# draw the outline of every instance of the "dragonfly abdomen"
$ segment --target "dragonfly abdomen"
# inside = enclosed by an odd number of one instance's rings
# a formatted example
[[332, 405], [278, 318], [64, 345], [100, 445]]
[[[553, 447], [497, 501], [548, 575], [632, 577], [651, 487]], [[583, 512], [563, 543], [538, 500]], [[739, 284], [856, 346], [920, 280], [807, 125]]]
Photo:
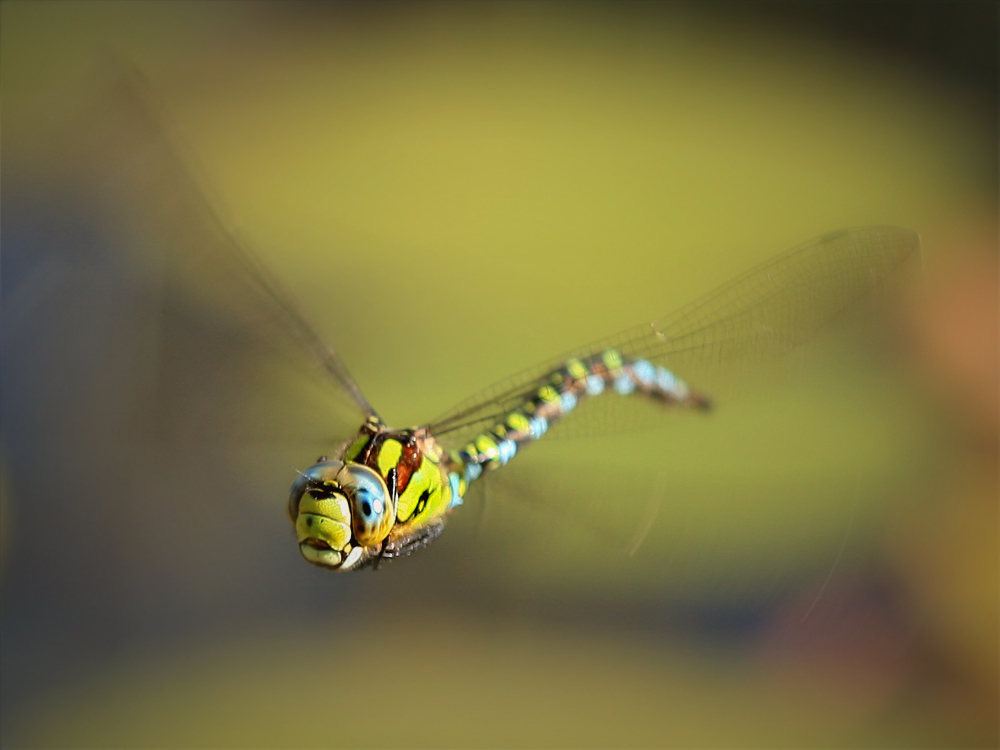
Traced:
[[710, 408], [710, 401], [703, 395], [691, 390], [686, 383], [667, 369], [643, 359], [628, 360], [615, 349], [608, 349], [585, 358], [571, 358], [547, 375], [544, 383], [530, 394], [491, 428], [472, 439], [455, 457], [464, 467], [465, 482], [472, 482], [485, 471], [493, 470], [507, 464], [523, 446], [541, 438], [550, 427], [572, 411], [585, 399], [602, 395], [607, 391], [611, 395], [644, 395], [662, 403], [704, 409]]

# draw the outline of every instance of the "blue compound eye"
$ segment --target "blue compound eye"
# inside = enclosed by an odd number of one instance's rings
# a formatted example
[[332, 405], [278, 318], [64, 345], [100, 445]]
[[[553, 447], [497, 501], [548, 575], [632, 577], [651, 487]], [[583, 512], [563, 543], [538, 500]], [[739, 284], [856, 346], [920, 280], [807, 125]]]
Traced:
[[356, 489], [356, 504], [363, 518], [369, 523], [379, 518], [384, 512], [385, 507], [384, 503], [384, 499], [381, 494], [374, 491], [368, 486], [364, 485], [359, 485]]
[[389, 499], [389, 493], [384, 481], [374, 470], [359, 464], [351, 464], [344, 469], [349, 478], [342, 482], [351, 505], [352, 527], [356, 539], [361, 545], [366, 546], [377, 544], [385, 539], [395, 522], [395, 509]]

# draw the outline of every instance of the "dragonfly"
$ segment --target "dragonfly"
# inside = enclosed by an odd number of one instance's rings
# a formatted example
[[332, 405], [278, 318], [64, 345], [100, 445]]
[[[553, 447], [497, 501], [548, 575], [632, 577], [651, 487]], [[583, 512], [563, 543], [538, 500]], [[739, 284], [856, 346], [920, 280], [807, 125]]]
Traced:
[[[353, 436], [297, 474], [287, 500], [287, 512], [301, 556], [311, 564], [336, 572], [368, 569], [415, 552], [438, 538], [475, 483], [513, 462], [561, 421], [571, 424], [584, 404], [630, 400], [664, 421], [677, 411], [705, 412], [713, 408], [712, 395], [702, 385], [702, 376], [715, 371], [730, 372], [783, 356], [844, 315], [873, 298], [920, 248], [919, 236], [911, 230], [887, 226], [868, 226], [831, 232], [784, 252], [675, 312], [559, 356], [471, 395], [431, 421], [404, 429], [393, 428], [380, 417], [334, 347], [319, 335], [292, 294], [249, 248], [197, 175], [193, 159], [140, 78], [119, 73], [96, 109], [100, 112], [89, 132], [75, 138], [94, 144], [84, 161], [104, 178], [87, 182], [87, 191], [112, 193], [106, 203], [121, 212], [142, 211], [145, 218], [128, 235], [154, 237], [147, 245], [167, 246], [169, 258], [158, 264], [183, 266], [192, 307], [226, 306], [224, 286], [254, 325], [266, 320], [338, 394], [356, 420]], [[215, 268], [212, 282], [199, 281], [200, 268]], [[614, 488], [608, 487], [605, 502], [614, 503]]]
[[[710, 395], [687, 383], [688, 373], [715, 367], [739, 367], [780, 356], [792, 350], [849, 309], [876, 294], [889, 277], [919, 249], [919, 236], [909, 230], [884, 225], [834, 231], [802, 244], [758, 266], [676, 312], [579, 349], [507, 379], [463, 401], [433, 421], [410, 429], [394, 430], [381, 420], [332, 348], [321, 347], [328, 371], [353, 398], [366, 418], [355, 437], [333, 457], [322, 457], [293, 483], [287, 512], [295, 528], [301, 554], [310, 563], [333, 570], [354, 570], [413, 553], [442, 534], [450, 514], [463, 503], [468, 487], [486, 474], [501, 469], [589, 399], [639, 399], [666, 414], [673, 410], [708, 411], [712, 405]], [[318, 340], [297, 317], [302, 336], [320, 345]]]

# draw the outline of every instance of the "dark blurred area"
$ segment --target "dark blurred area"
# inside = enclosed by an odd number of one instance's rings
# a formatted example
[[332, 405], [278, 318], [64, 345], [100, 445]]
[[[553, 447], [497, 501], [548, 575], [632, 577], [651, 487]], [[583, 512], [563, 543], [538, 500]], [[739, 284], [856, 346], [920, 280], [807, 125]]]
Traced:
[[[2, 338], [0, 389], [2, 652], [0, 741], [6, 746], [389, 746], [996, 747], [998, 690], [997, 11], [996, 3], [673, 3], [499, 4], [307, 3], [70, 5], [3, 3]], [[769, 204], [793, 218], [775, 236], [808, 239], [794, 217], [798, 194], [828, 196], [828, 205], [801, 223], [896, 221], [922, 232], [927, 252], [922, 280], [895, 310], [888, 353], [819, 354], [796, 390], [660, 434], [540, 445], [518, 470], [471, 498], [436, 545], [373, 574], [331, 575], [301, 561], [282, 509], [294, 473], [351, 433], [357, 418], [287, 336], [230, 249], [246, 236], [279, 238], [285, 253], [265, 257], [356, 372], [385, 402], [437, 410], [432, 394], [507, 375], [506, 353], [575, 317], [537, 311], [547, 298], [575, 312], [581, 297], [624, 308], [666, 277], [721, 262], [721, 280], [751, 264], [737, 245], [757, 243], [749, 214], [767, 226]], [[274, 183], [265, 201], [321, 206], [332, 227], [254, 212], [252, 198], [240, 197], [244, 224], [228, 218], [183, 142], [216, 113], [235, 143], [258, 121], [291, 123], [288, 142], [263, 130], [282, 161], [308, 166], [341, 149], [330, 195], [268, 175], [250, 155], [229, 173], [204, 154], [217, 184]], [[622, 496], [660, 497], [658, 472], [671, 476], [669, 497], [644, 531], [644, 511], [614, 510], [637, 535], [634, 554], [605, 554], [605, 517], [577, 512], [610, 471]], [[574, 184], [543, 158], [562, 149], [595, 174], [583, 187], [605, 202], [575, 211], [641, 227], [639, 266], [557, 203]], [[843, 113], [843, 144], [785, 127], [778, 112], [744, 140], [727, 140], [724, 102], [758, 102], [794, 111]], [[441, 153], [512, 178], [499, 221], [467, 209], [461, 195], [497, 196], [440, 162]], [[829, 149], [849, 167], [806, 184], [756, 171], [750, 152], [780, 171], [786, 145], [788, 162]], [[671, 100], [656, 129], [627, 107], [708, 70], [726, 84]], [[700, 167], [762, 202], [688, 207]], [[750, 38], [788, 74], [766, 92], [737, 79]], [[549, 126], [534, 107], [607, 78], [607, 90], [635, 96], [605, 105], [586, 93], [555, 109], [574, 125]], [[941, 116], [915, 144], [942, 144], [940, 154], [902, 148], [862, 174], [850, 159], [879, 159], [876, 143], [907, 143], [927, 112]], [[870, 120], [854, 90], [884, 101], [895, 91], [880, 75], [907, 81], [890, 127]], [[624, 171], [603, 173], [586, 128], [607, 132]], [[791, 78], [804, 54], [832, 61], [834, 83]], [[510, 285], [524, 278], [541, 278], [534, 304], [507, 304]], [[399, 182], [430, 202], [388, 213]], [[426, 213], [442, 217], [440, 247], [421, 244]], [[629, 198], [652, 164], [649, 207]], [[678, 264], [662, 262], [663, 237], [677, 238]], [[732, 249], [718, 261], [696, 239], [725, 226], [705, 242]], [[708, 289], [670, 290], [667, 308]], [[662, 123], [692, 118], [675, 142]], [[149, 115], [122, 91], [148, 91]], [[536, 171], [520, 166], [522, 154], [542, 154]], [[123, 87], [134, 63], [149, 79]], [[506, 340], [485, 328], [497, 317], [510, 333]], [[646, 277], [612, 297], [620, 278]], [[333, 133], [310, 137], [310, 116]], [[384, 171], [411, 162], [415, 176]], [[118, 64], [91, 64], [110, 51]]]
[[[987, 122], [996, 124], [997, 61], [997, 4], [990, 2], [840, 2], [820, 0], [813, 2], [741, 2], [718, 0], [709, 3], [679, 2], [574, 3], [583, 13], [590, 12], [621, 24], [668, 24], [679, 14], [694, 14], [725, 26], [766, 27], [786, 36], [811, 39], [816, 44], [833, 46], [848, 52], [853, 50], [888, 60], [945, 84]], [[400, 18], [401, 2], [340, 2], [320, 3], [308, 1], [283, 3], [269, 10], [278, 21], [311, 25], [324, 18], [337, 25], [391, 23]], [[432, 3], [426, 5], [445, 14], [489, 15], [497, 9], [445, 3]]]
[[924, 2], [844, 3], [819, 1], [811, 3], [746, 3], [722, 2], [710, 4], [707, 12], [734, 19], [783, 26], [790, 31], [827, 39], [900, 61], [932, 76], [944, 78], [979, 101], [985, 116], [990, 108], [986, 106], [991, 93], [996, 91], [997, 73], [995, 64], [997, 11], [994, 4], [985, 2]]

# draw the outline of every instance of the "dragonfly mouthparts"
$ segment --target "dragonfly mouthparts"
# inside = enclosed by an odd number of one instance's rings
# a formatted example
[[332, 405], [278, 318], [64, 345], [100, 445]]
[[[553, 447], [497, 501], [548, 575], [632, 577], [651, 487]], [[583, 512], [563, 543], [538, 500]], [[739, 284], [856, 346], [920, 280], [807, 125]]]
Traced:
[[330, 544], [323, 540], [315, 538], [308, 538], [301, 543], [309, 546], [310, 547], [319, 550], [333, 550]]

